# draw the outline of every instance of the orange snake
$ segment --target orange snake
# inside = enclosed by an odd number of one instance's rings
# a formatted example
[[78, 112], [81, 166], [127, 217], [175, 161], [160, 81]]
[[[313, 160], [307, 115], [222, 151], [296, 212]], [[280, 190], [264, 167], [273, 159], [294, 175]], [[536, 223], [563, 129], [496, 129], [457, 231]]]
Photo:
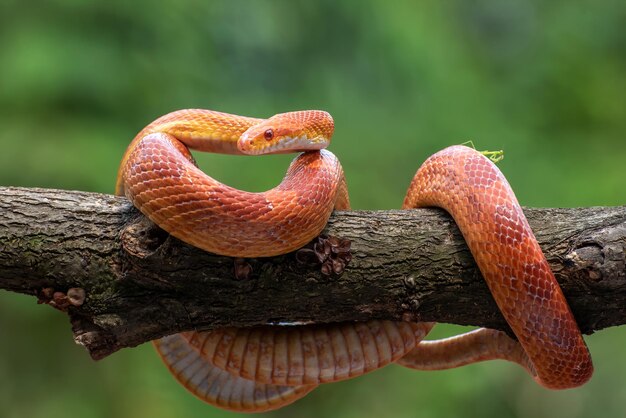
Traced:
[[[476, 151], [463, 146], [452, 146], [433, 155], [418, 169], [404, 200], [403, 209], [437, 205], [452, 214], [517, 341], [498, 331], [482, 329], [439, 341], [422, 341], [434, 324], [382, 321], [280, 327], [268, 326], [243, 329], [227, 328], [201, 332], [195, 331], [165, 337], [153, 342], [165, 363], [181, 384], [198, 397], [218, 407], [239, 411], [258, 412], [279, 408], [304, 396], [319, 384], [351, 378], [393, 362], [421, 370], [443, 369], [498, 357], [523, 365], [542, 386], [559, 390], [584, 384], [591, 376], [593, 368], [587, 348], [564, 297], [506, 179], [492, 162]], [[264, 120], [205, 110], [192, 109], [173, 112], [154, 121], [137, 135], [125, 153], [119, 170], [116, 193], [127, 196], [140, 211], [170, 234], [190, 244], [210, 252], [233, 257], [267, 257], [295, 251], [320, 234], [333, 209], [350, 209], [342, 167], [334, 155], [325, 149], [335, 128], [330, 114], [320, 111], [288, 112]], [[282, 183], [265, 193], [243, 192], [218, 182], [198, 169], [188, 149], [234, 154], [257, 154], [305, 151], [293, 160]]]

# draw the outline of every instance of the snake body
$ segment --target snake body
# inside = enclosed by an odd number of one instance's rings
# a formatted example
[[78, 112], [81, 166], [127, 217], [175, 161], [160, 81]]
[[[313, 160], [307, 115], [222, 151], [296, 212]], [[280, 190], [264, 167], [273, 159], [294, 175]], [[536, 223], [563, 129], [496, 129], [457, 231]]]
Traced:
[[[481, 154], [465, 146], [451, 146], [429, 157], [415, 174], [405, 198], [403, 209], [437, 205], [450, 213], [457, 223], [498, 305], [518, 340], [498, 331], [482, 329], [441, 341], [422, 341], [434, 324], [384, 321], [284, 327], [227, 328], [202, 332], [194, 331], [166, 337], [153, 342], [170, 371], [192, 393], [215, 406], [239, 411], [256, 412], [279, 408], [302, 397], [319, 384], [351, 378], [393, 362], [421, 370], [442, 369], [499, 357], [523, 365], [543, 387], [558, 389], [580, 386], [590, 378], [593, 370], [590, 356], [575, 320], [509, 184], [495, 165]], [[350, 208], [343, 171], [337, 158], [326, 149], [334, 128], [332, 117], [323, 111], [288, 112], [264, 120], [206, 110], [194, 109], [173, 112], [158, 119], [139, 132], [126, 151], [118, 175], [116, 193], [126, 195], [140, 211], [176, 238], [210, 252], [233, 257], [262, 257], [283, 254], [296, 250], [320, 234], [333, 210]], [[225, 185], [199, 171], [188, 149], [235, 154], [255, 154], [303, 151], [291, 164], [282, 183], [265, 193], [248, 193]]]

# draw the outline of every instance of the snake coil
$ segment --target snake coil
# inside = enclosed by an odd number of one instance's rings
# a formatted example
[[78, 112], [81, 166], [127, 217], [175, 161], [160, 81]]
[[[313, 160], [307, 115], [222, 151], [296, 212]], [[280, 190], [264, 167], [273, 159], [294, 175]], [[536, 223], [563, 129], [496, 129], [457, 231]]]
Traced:
[[[258, 412], [279, 408], [300, 398], [320, 384], [352, 378], [393, 362], [420, 370], [443, 369], [498, 357], [524, 366], [542, 386], [555, 389], [575, 387], [587, 382], [593, 371], [590, 355], [573, 316], [509, 184], [495, 165], [482, 155], [469, 147], [451, 146], [429, 157], [416, 172], [405, 197], [403, 209], [437, 205], [450, 213], [460, 229], [500, 309], [518, 340], [498, 331], [483, 329], [439, 341], [422, 341], [434, 324], [382, 321], [289, 327], [227, 328], [202, 332], [194, 331], [165, 337], [153, 343], [167, 366], [179, 382], [199, 398], [219, 407], [244, 412]], [[140, 211], [173, 236], [209, 252], [235, 257], [264, 257], [287, 253], [304, 246], [321, 232], [333, 210], [350, 208], [344, 174], [338, 159], [326, 149], [335, 126], [329, 113], [318, 111], [304, 111], [279, 114], [265, 120], [200, 109], [189, 109], [166, 114], [143, 129], [130, 144], [120, 164], [116, 193], [127, 196]], [[304, 151], [291, 164], [283, 181], [275, 188], [262, 193], [247, 193], [220, 183], [198, 169], [188, 148], [211, 152], [238, 154], [258, 154]]]

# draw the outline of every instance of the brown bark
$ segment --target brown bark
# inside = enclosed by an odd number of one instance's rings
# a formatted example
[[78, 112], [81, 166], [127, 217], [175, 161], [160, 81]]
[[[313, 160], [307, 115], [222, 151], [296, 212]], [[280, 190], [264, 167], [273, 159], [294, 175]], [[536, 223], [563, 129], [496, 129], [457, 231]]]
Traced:
[[[161, 336], [185, 330], [299, 321], [326, 322], [374, 319], [408, 319], [477, 325], [508, 330], [452, 219], [440, 209], [426, 209], [407, 211], [354, 211], [333, 213], [325, 233], [352, 241], [352, 260], [342, 275], [322, 276], [319, 265], [300, 265], [293, 254], [271, 258], [247, 260], [253, 268], [249, 278], [235, 279], [232, 259], [203, 252], [167, 235], [137, 212], [125, 198], [84, 192], [0, 187], [0, 289], [29, 294], [68, 312], [76, 341], [87, 348], [94, 359], [103, 358], [121, 348], [133, 346]], [[626, 206], [567, 209], [524, 209], [584, 333], [626, 322]]]

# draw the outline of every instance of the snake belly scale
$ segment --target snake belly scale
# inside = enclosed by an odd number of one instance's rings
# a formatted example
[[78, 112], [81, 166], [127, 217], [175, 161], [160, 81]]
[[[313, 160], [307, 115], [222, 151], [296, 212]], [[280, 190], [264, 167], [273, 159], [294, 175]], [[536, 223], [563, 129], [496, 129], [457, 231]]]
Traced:
[[[449, 212], [457, 223], [498, 305], [514, 333], [516, 340], [499, 331], [481, 329], [443, 340], [422, 341], [434, 324], [430, 323], [379, 321], [283, 327], [271, 326], [193, 331], [165, 337], [153, 343], [166, 365], [180, 383], [199, 398], [220, 408], [248, 412], [260, 412], [280, 408], [306, 395], [319, 384], [352, 378], [393, 362], [420, 370], [444, 369], [495, 358], [516, 362], [526, 368], [540, 385], [555, 389], [575, 387], [587, 382], [593, 371], [590, 355], [573, 316], [509, 184], [495, 165], [477, 151], [463, 146], [451, 146], [429, 157], [414, 175], [402, 208], [439, 206]], [[117, 194], [127, 196], [138, 209], [168, 233], [202, 250], [233, 257], [268, 257], [297, 250], [319, 235], [334, 209], [349, 209], [348, 191], [340, 162], [327, 148], [334, 129], [333, 117], [322, 111], [285, 112], [264, 120], [199, 109], [189, 109], [170, 113], [149, 124], [132, 141], [121, 162], [116, 187]], [[220, 183], [198, 169], [189, 148], [201, 151], [247, 155], [299, 152], [279, 186], [262, 193], [244, 192]]]

